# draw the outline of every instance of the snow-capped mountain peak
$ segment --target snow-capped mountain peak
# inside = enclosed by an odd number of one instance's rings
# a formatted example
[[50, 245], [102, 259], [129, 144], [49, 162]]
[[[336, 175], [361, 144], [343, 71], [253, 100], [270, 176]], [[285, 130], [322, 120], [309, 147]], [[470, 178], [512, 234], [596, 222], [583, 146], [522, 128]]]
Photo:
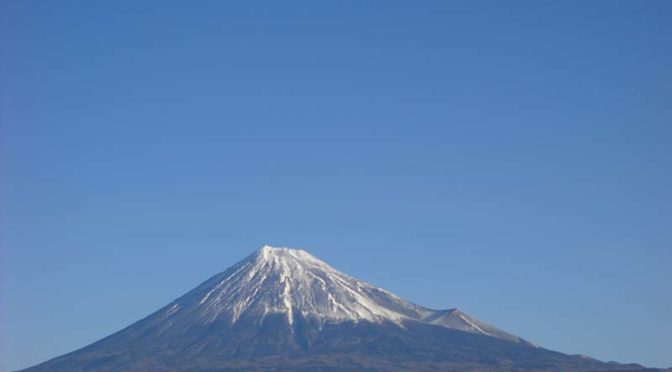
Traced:
[[636, 365], [621, 365], [565, 355], [532, 345], [526, 341], [482, 322], [457, 309], [433, 310], [406, 301], [389, 292], [344, 274], [303, 250], [264, 246], [225, 271], [214, 276], [193, 290], [150, 315], [124, 329], [72, 353], [58, 357], [27, 370], [31, 372], [111, 371], [260, 370], [397, 370], [401, 371], [474, 370], [503, 371], [536, 369], [546, 371], [599, 371], [642, 370]]
[[188, 314], [190, 319], [205, 324], [222, 321], [233, 325], [243, 319], [262, 324], [269, 315], [283, 315], [291, 327], [297, 319], [306, 319], [319, 324], [366, 321], [375, 323], [390, 322], [402, 325], [406, 321], [416, 321], [459, 330], [518, 341], [517, 337], [480, 322], [456, 310], [434, 310], [425, 308], [404, 300], [385, 290], [351, 277], [337, 270], [304, 250], [266, 245], [227, 270], [213, 277], [194, 290], [164, 308], [164, 317], [178, 323]]
[[[293, 323], [295, 316], [301, 316], [324, 322], [328, 321], [365, 320], [376, 322], [388, 320], [397, 322], [406, 317], [419, 315], [418, 308], [380, 289], [341, 273], [322, 261], [303, 250], [288, 248], [278, 248], [266, 245], [230, 269], [212, 278], [192, 292], [180, 299], [173, 305], [182, 308], [193, 308], [202, 320], [208, 322], [225, 319], [233, 323], [244, 317], [257, 317], [261, 323], [267, 315], [281, 313], [286, 315], [289, 323]], [[385, 305], [387, 301], [401, 307], [397, 310]]]

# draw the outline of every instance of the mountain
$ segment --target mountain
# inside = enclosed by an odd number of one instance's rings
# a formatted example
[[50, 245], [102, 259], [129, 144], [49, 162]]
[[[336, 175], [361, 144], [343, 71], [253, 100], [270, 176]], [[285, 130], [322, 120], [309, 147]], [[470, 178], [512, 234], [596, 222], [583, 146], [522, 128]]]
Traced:
[[387, 291], [341, 273], [303, 250], [265, 246], [248, 257], [147, 317], [116, 333], [81, 349], [25, 370], [30, 372], [53, 371], [159, 371], [296, 370], [381, 370], [434, 371], [438, 370], [481, 371], [591, 371], [644, 370], [642, 366], [605, 363], [583, 356], [571, 356], [541, 348], [521, 338], [480, 321], [457, 309], [433, 310], [408, 302]]

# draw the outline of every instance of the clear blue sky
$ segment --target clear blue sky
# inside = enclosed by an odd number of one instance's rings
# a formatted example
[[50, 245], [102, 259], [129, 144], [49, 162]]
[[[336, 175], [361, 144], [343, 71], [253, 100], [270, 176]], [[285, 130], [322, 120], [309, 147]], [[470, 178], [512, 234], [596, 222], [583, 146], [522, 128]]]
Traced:
[[479, 318], [554, 350], [653, 366], [672, 366], [672, 101], [672, 1], [389, 2], [107, 1], [7, 1], [0, 6], [2, 160], [1, 369], [25, 367], [85, 345], [140, 319], [266, 243], [307, 249], [341, 270], [423, 305], [436, 308], [458, 307]]

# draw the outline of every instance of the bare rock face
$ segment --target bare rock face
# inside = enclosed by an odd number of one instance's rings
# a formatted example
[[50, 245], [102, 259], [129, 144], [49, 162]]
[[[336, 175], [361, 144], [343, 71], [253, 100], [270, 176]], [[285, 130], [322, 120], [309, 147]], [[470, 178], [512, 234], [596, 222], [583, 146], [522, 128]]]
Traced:
[[25, 370], [30, 372], [49, 371], [176, 371], [285, 370], [407, 370], [506, 371], [521, 370], [554, 371], [643, 370], [642, 366], [605, 363], [589, 358], [567, 355], [547, 350], [471, 317], [457, 309], [433, 310], [406, 301], [389, 292], [341, 273], [303, 250], [265, 246], [253, 254], [142, 320], [87, 347]]

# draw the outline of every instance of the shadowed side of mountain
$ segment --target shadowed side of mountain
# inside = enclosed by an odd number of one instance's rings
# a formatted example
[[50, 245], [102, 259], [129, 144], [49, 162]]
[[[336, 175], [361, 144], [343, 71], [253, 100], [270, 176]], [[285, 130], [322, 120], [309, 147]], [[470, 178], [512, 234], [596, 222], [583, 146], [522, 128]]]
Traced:
[[26, 370], [30, 372], [55, 371], [174, 371], [267, 370], [344, 370], [414, 370], [511, 371], [515, 370], [536, 371], [591, 371], [642, 370], [641, 366], [611, 364], [563, 354], [506, 340], [410, 321], [402, 326], [392, 323], [349, 322], [325, 325], [319, 330], [315, 322], [297, 317], [292, 327], [282, 315], [275, 315], [262, 325], [252, 324], [248, 319], [234, 325], [216, 324], [206, 328], [196, 335], [185, 335], [181, 340], [170, 337], [164, 340], [153, 334], [144, 334], [142, 328], [125, 330], [122, 338], [112, 336], [79, 351]]

